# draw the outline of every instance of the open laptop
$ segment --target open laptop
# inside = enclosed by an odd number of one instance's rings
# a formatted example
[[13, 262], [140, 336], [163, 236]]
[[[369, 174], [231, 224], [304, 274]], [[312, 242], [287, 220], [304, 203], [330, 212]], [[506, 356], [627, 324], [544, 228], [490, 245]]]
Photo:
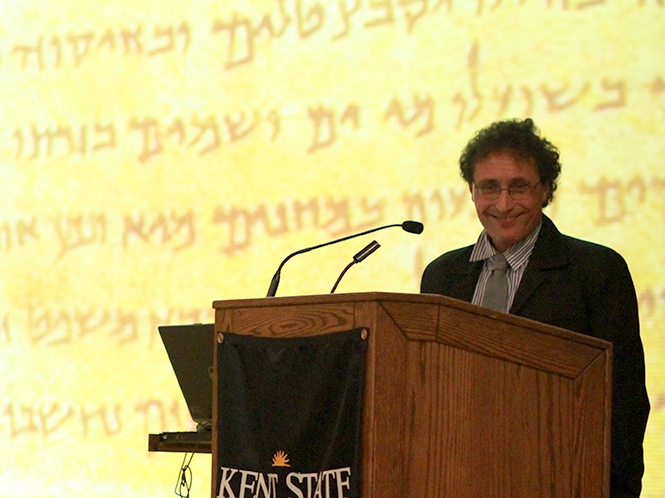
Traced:
[[158, 326], [159, 332], [191, 416], [197, 424], [197, 432], [210, 431], [212, 426], [212, 395], [213, 389], [212, 378], [214, 339], [214, 324], [168, 325]]

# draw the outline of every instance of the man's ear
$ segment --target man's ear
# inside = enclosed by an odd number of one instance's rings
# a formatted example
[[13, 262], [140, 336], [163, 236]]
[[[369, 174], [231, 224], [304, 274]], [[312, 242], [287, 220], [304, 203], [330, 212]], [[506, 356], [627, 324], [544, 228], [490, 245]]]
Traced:
[[543, 194], [544, 196], [541, 204], [543, 208], [547, 206], [549, 203], [549, 196], [551, 189], [551, 184], [548, 182], [547, 184], [543, 183], [544, 191], [543, 189]]

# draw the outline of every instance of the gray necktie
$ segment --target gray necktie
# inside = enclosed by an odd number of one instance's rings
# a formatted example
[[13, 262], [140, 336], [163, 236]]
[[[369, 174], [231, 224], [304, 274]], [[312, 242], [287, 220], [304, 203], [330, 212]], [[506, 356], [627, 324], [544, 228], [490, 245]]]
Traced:
[[508, 285], [506, 273], [508, 266], [506, 259], [502, 253], [497, 253], [494, 258], [490, 275], [487, 282], [481, 306], [504, 312], [506, 312], [507, 299], [508, 293]]

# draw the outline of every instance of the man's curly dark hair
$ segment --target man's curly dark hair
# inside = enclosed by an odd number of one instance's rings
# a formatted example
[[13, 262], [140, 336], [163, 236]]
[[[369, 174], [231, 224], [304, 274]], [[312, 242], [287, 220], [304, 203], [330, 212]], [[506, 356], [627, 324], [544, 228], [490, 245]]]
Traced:
[[557, 187], [557, 179], [561, 171], [560, 157], [558, 149], [546, 139], [540, 135], [540, 131], [531, 119], [522, 120], [516, 119], [496, 122], [477, 132], [473, 139], [466, 145], [459, 160], [461, 175], [470, 186], [473, 182], [474, 167], [476, 163], [491, 154], [506, 151], [513, 153], [517, 159], [533, 160], [537, 166], [541, 182], [545, 185], [550, 185], [549, 194], [543, 206], [547, 206], [553, 199], [553, 194]]

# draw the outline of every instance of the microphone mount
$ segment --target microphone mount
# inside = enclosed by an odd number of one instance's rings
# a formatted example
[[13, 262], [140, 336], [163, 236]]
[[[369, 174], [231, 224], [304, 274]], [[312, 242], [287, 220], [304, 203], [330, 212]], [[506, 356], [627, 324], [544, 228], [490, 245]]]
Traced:
[[332, 289], [330, 292], [332, 294], [336, 289], [342, 278], [345, 274], [351, 267], [353, 265], [361, 262], [380, 247], [380, 244], [375, 240], [360, 251], [353, 257], [353, 261], [346, 266], [339, 276]]

